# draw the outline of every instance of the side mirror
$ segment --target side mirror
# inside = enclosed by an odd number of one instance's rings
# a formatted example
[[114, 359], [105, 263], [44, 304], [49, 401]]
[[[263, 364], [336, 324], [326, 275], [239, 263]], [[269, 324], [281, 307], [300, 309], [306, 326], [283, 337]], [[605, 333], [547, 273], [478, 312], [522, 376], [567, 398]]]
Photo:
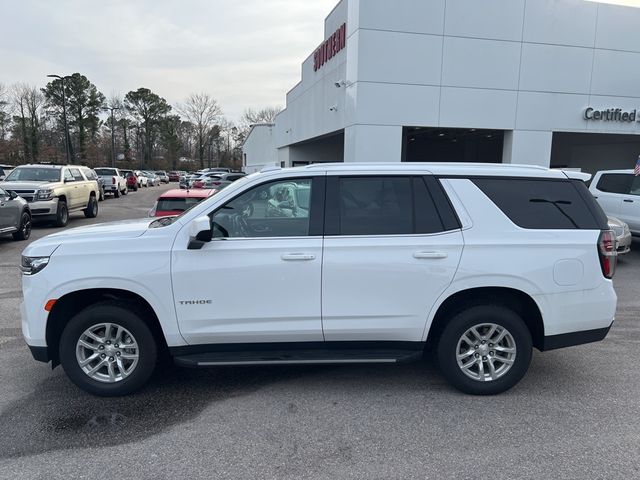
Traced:
[[204, 245], [212, 240], [213, 236], [211, 225], [211, 219], [207, 216], [201, 216], [192, 221], [189, 226], [190, 240], [188, 246], [188, 250], [196, 250], [201, 249]]
[[9, 198], [12, 200], [17, 198], [18, 196], [15, 191], [10, 191], [9, 194]]

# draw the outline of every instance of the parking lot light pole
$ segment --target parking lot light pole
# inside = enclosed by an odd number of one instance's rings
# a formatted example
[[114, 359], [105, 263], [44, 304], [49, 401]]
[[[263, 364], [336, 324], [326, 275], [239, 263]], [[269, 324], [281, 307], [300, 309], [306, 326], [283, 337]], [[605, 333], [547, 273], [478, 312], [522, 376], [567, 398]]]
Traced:
[[69, 76], [63, 76], [52, 74], [46, 76], [52, 78], [56, 78], [61, 80], [62, 88], [62, 95], [63, 113], [64, 133], [65, 141], [66, 159], [66, 163], [69, 164], [71, 163], [70, 158], [70, 153], [69, 136], [67, 119], [66, 114], [66, 104], [65, 89], [64, 82], [65, 78], [69, 78]]
[[114, 132], [115, 134], [114, 117], [114, 111], [117, 110], [121, 110], [121, 108], [119, 107], [105, 107], [104, 110], [110, 110], [111, 114], [111, 136], [112, 152], [111, 150], [112, 156], [112, 167], [114, 168], [116, 167], [115, 144], [115, 139]]

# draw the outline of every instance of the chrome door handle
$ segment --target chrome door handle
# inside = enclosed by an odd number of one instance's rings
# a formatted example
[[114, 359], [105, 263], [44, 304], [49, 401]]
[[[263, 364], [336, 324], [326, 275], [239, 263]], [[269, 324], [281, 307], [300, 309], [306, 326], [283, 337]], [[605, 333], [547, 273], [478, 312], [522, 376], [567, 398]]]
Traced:
[[443, 259], [448, 257], [448, 254], [444, 252], [428, 252], [425, 251], [421, 252], [415, 252], [413, 255], [414, 258], [419, 259]]
[[311, 254], [306, 254], [300, 253], [302, 254], [284, 254], [281, 256], [282, 260], [289, 261], [308, 261], [313, 260], [315, 259], [315, 255]]

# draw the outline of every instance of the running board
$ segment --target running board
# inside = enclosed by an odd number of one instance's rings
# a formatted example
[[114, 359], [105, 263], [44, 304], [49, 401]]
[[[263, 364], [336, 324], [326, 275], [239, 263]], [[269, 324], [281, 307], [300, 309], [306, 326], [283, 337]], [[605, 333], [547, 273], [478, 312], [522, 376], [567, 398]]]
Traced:
[[202, 353], [187, 355], [174, 356], [174, 360], [177, 365], [184, 367], [240, 366], [263, 365], [318, 365], [335, 364], [406, 363], [418, 360], [422, 357], [422, 351], [410, 350], [366, 350], [362, 349], [348, 350], [321, 350], [314, 349], [310, 350], [262, 351], [222, 352]]

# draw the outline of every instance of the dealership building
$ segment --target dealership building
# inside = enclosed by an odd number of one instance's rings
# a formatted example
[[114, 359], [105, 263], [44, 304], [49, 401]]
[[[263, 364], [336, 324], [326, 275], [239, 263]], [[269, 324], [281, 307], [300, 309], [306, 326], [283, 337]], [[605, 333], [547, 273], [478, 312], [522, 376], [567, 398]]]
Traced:
[[330, 13], [324, 23], [325, 41], [302, 62], [301, 81], [286, 95], [286, 107], [272, 124], [253, 125], [243, 147], [245, 169], [250, 172], [270, 165], [295, 166], [318, 162], [380, 162], [451, 161], [531, 164], [576, 169], [592, 173], [600, 169], [633, 168], [640, 153], [640, 9], [581, 0], [341, 0]]

